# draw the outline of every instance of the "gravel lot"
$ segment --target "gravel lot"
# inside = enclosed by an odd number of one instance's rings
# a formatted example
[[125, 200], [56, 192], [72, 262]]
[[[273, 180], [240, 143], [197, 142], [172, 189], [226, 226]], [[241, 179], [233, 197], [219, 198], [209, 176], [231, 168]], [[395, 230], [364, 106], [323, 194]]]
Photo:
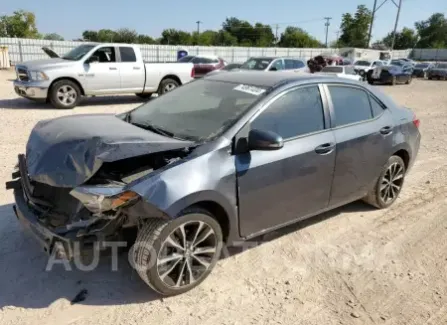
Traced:
[[[377, 211], [361, 203], [352, 204], [266, 236], [263, 244], [221, 260], [211, 275], [199, 288], [180, 296], [162, 299], [151, 291], [127, 265], [125, 256], [119, 260], [119, 272], [110, 271], [110, 260], [104, 259], [94, 272], [64, 271], [61, 266], [45, 272], [47, 258], [31, 238], [22, 232], [12, 212], [12, 192], [0, 188], [0, 324], [70, 324], [74, 325], [99, 324], [328, 324], [447, 324], [447, 145], [447, 82], [415, 80], [411, 85], [383, 86], [384, 90], [400, 103], [412, 108], [421, 120], [422, 143], [417, 162], [410, 173], [400, 198], [389, 210]], [[0, 138], [0, 180], [8, 181], [18, 153], [24, 152], [26, 141], [33, 126], [38, 120], [71, 114], [127, 111], [141, 102], [133, 96], [125, 96], [87, 99], [74, 110], [57, 110], [16, 97], [10, 81], [15, 77], [12, 72], [0, 71], [0, 107], [1, 111]], [[85, 301], [72, 305], [70, 301], [83, 289], [89, 290]]]

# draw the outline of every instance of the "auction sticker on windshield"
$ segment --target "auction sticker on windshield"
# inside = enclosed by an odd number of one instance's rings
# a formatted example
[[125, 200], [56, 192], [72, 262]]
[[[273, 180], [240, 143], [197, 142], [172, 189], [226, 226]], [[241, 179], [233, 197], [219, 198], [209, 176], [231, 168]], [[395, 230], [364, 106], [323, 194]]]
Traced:
[[253, 86], [241, 84], [237, 86], [233, 89], [235, 90], [258, 96], [265, 92], [265, 89], [260, 88]]

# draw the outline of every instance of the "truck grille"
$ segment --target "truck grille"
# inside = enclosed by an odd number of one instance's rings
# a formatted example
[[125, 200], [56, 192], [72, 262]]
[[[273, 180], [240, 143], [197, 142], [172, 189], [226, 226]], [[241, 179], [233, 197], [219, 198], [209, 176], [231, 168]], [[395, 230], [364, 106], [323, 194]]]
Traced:
[[21, 81], [29, 81], [29, 79], [28, 70], [26, 68], [22, 67], [17, 67], [16, 70], [17, 75], [17, 79]]

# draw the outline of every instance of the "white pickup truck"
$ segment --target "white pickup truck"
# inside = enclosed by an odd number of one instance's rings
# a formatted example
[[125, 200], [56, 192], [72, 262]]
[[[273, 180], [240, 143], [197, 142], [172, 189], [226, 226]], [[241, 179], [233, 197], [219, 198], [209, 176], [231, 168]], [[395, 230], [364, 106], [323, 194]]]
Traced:
[[154, 93], [162, 94], [171, 90], [194, 79], [194, 65], [190, 63], [144, 63], [139, 47], [126, 44], [84, 44], [75, 48], [65, 55], [61, 57], [48, 48], [42, 48], [52, 59], [31, 61], [16, 65], [17, 78], [14, 82], [14, 89], [17, 94], [28, 99], [45, 100], [51, 103], [55, 108], [74, 108], [80, 101], [82, 96], [119, 94], [124, 93], [133, 93], [143, 98], [148, 98]]

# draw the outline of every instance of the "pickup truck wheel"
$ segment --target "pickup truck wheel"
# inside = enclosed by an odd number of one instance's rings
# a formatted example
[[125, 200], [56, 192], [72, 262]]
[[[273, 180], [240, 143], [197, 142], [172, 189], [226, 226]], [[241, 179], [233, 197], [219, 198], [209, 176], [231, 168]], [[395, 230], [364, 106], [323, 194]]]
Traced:
[[152, 95], [152, 93], [136, 93], [135, 95], [143, 99], [147, 99], [151, 97]]
[[154, 290], [163, 295], [174, 295], [186, 292], [199, 285], [210, 273], [219, 259], [223, 239], [221, 227], [208, 211], [198, 208], [191, 208], [182, 212], [178, 218], [170, 221], [162, 219], [150, 219], [139, 232], [135, 244], [132, 249], [132, 259], [135, 264], [134, 266], [142, 279]]
[[49, 100], [52, 105], [57, 108], [62, 109], [69, 109], [73, 108], [78, 105], [81, 99], [81, 92], [77, 84], [69, 80], [60, 80], [53, 84], [49, 92]]
[[179, 83], [175, 80], [169, 78], [165, 78], [167, 79], [162, 80], [159, 87], [158, 92], [159, 95], [161, 95], [170, 91], [171, 91], [176, 88], [179, 87]]

